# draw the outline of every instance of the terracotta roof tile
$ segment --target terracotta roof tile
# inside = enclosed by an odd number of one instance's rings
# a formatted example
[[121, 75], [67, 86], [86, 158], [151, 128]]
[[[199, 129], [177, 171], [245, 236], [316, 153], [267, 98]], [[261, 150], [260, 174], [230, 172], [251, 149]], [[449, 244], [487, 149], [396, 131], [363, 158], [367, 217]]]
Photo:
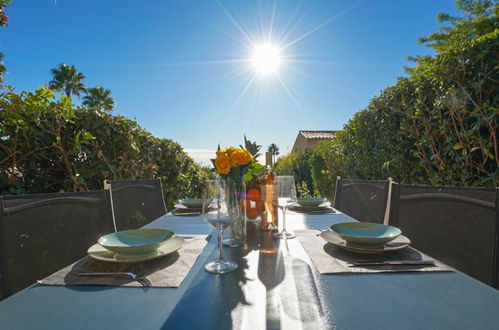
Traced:
[[323, 131], [302, 130], [301, 130], [299, 131], [305, 138], [310, 139], [328, 139], [334, 137], [336, 131], [331, 130]]

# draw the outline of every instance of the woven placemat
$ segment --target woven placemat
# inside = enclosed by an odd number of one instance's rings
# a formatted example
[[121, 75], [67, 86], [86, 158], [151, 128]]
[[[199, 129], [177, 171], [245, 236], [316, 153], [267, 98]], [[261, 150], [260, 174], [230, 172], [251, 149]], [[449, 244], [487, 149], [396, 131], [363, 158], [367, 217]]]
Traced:
[[[322, 274], [370, 273], [403, 272], [423, 272], [454, 271], [450, 267], [429, 256], [422, 253], [410, 247], [407, 247], [400, 250], [383, 253], [357, 253], [345, 250], [325, 241], [319, 236], [317, 236], [318, 230], [294, 230], [295, 234], [317, 269]], [[436, 265], [391, 265], [361, 266], [353, 267], [352, 263], [364, 261], [412, 260], [420, 260], [418, 259], [430, 260], [434, 260]]]
[[331, 206], [323, 207], [309, 207], [293, 206], [289, 208], [289, 211], [296, 212], [294, 213], [314, 214], [327, 214], [336, 213], [334, 209], [335, 208], [329, 207]]
[[[177, 251], [164, 257], [137, 263], [122, 263], [106, 262], [93, 259], [88, 256], [76, 262], [37, 282], [43, 285], [91, 285], [140, 287], [147, 283], [147, 286], [156, 287], [179, 287], [206, 245], [207, 244], [206, 235], [193, 235], [193, 237], [185, 240], [184, 246]], [[143, 280], [139, 281], [135, 281], [126, 276], [117, 276], [81, 277], [76, 274], [85, 272], [130, 272], [142, 276]]]
[[172, 213], [170, 214], [177, 216], [187, 216], [185, 217], [192, 216], [201, 216], [201, 211], [197, 209], [192, 210], [194, 209], [180, 208], [176, 208], [170, 212]]

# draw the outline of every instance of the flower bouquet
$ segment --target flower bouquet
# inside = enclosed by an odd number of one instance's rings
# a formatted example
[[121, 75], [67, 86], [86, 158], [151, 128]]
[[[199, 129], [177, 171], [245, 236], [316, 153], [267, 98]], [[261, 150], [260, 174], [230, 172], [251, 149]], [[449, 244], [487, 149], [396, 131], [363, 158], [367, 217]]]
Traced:
[[264, 166], [258, 163], [255, 159], [255, 155], [242, 146], [241, 148], [229, 147], [221, 149], [219, 145], [216, 154], [216, 158], [212, 160], [216, 172], [224, 179], [231, 178], [235, 183], [236, 193], [238, 197], [241, 210], [241, 217], [233, 223], [228, 231], [229, 238], [224, 240], [224, 245], [235, 247], [244, 244], [246, 240], [246, 220], [247, 216], [256, 217], [258, 209], [257, 210], [259, 195], [259, 191], [252, 189], [246, 189], [251, 187], [250, 183], [257, 174], [264, 169]]
[[264, 168], [262, 165], [256, 162], [253, 155], [245, 148], [241, 148], [229, 147], [225, 149], [221, 149], [219, 145], [215, 159], [212, 159], [216, 173], [222, 176], [222, 178], [229, 177], [236, 181], [241, 180], [243, 176], [247, 181], [251, 180], [253, 176]]

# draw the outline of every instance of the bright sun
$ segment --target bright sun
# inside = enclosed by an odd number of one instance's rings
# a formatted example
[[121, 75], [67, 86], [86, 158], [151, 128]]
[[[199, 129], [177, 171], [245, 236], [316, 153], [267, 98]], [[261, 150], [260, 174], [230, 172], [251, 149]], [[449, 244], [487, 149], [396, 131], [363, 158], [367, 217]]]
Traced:
[[259, 73], [265, 75], [275, 73], [278, 69], [281, 62], [281, 58], [279, 49], [270, 43], [255, 46], [251, 59], [254, 69]]

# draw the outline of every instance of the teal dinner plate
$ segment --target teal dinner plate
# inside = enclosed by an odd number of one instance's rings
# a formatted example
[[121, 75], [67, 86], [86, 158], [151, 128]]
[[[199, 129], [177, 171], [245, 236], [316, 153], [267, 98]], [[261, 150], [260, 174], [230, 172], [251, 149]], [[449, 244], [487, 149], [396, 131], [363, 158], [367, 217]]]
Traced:
[[183, 205], [189, 208], [202, 208], [203, 206], [203, 199], [191, 198], [193, 199], [181, 199], [179, 202]]
[[176, 236], [174, 236], [169, 239], [163, 241], [159, 243], [159, 247], [153, 252], [148, 254], [134, 255], [125, 255], [116, 253], [105, 248], [98, 244], [96, 244], [89, 248], [87, 252], [90, 257], [94, 259], [107, 262], [124, 263], [136, 263], [158, 258], [168, 255], [178, 250], [183, 246], [185, 242], [184, 238]]
[[98, 244], [107, 249], [116, 253], [124, 255], [143, 255], [150, 254], [157, 250], [160, 245], [160, 243], [170, 238], [175, 234], [171, 231], [162, 229], [144, 229], [127, 230], [113, 233], [103, 236], [98, 240]]
[[323, 203], [328, 199], [325, 198], [299, 198], [298, 197], [297, 202], [300, 206], [312, 207], [316, 207]]
[[403, 235], [398, 236], [397, 238], [382, 245], [357, 245], [349, 243], [330, 230], [325, 230], [320, 235], [325, 241], [343, 249], [353, 252], [362, 254], [367, 253], [383, 253], [388, 252], [397, 251], [406, 247], [410, 245], [411, 241]]
[[401, 234], [401, 230], [391, 226], [374, 223], [360, 222], [350, 222], [346, 223], [341, 223], [333, 225], [329, 228], [335, 233], [349, 243], [360, 245], [382, 245], [397, 238]]

